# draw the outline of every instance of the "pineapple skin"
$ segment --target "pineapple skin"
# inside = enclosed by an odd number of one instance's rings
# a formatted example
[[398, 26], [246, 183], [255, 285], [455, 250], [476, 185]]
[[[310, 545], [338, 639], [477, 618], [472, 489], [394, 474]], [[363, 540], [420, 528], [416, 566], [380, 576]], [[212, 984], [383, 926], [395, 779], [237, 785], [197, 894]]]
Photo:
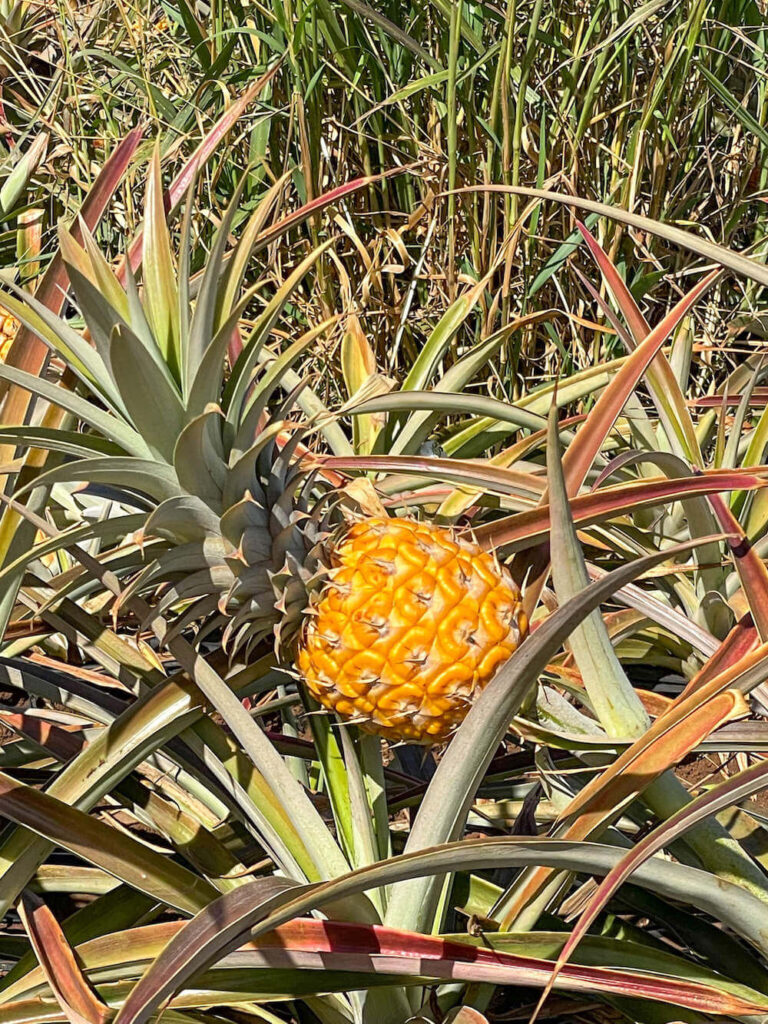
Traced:
[[528, 628], [519, 590], [506, 571], [486, 551], [444, 527], [402, 519], [372, 518], [353, 524], [332, 551], [329, 579], [307, 617], [298, 650], [298, 668], [310, 693], [325, 708], [392, 742], [436, 744], [446, 741], [465, 717], [473, 701], [518, 646]]
[[20, 326], [20, 322], [6, 310], [0, 306], [0, 362], [4, 362], [8, 352], [16, 335]]

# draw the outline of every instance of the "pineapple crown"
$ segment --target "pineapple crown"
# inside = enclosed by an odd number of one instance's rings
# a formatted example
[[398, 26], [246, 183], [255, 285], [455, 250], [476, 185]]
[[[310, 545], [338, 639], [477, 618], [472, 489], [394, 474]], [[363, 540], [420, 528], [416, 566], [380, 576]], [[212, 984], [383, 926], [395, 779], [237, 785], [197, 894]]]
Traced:
[[178, 626], [201, 620], [223, 626], [232, 649], [248, 648], [271, 633], [284, 642], [295, 630], [307, 601], [307, 590], [321, 573], [320, 544], [335, 513], [327, 482], [303, 465], [307, 429], [291, 418], [296, 409], [315, 414], [321, 404], [291, 367], [334, 320], [324, 322], [276, 353], [267, 347], [269, 335], [293, 292], [330, 242], [303, 258], [257, 316], [245, 338], [239, 339], [239, 323], [262, 283], [243, 289], [247, 267], [282, 184], [273, 187], [247, 222], [238, 243], [228, 251], [227, 242], [242, 195], [241, 183], [222, 219], [203, 271], [195, 278], [190, 271], [192, 241], [191, 198], [182, 221], [178, 266], [173, 254], [163, 203], [159, 155], [154, 153], [147, 188], [142, 250], [142, 288], [137, 285], [129, 258], [116, 274], [84, 226], [82, 247], [66, 231], [61, 234], [62, 256], [91, 342], [27, 293], [3, 294], [1, 302], [61, 358], [87, 397], [7, 366], [2, 375], [67, 410], [77, 429], [23, 428], [24, 442], [66, 453], [68, 460], [38, 477], [34, 486], [81, 483], [100, 486], [123, 512], [112, 535], [122, 544], [114, 570], [129, 581], [122, 596], [161, 589], [160, 610], [183, 604]]

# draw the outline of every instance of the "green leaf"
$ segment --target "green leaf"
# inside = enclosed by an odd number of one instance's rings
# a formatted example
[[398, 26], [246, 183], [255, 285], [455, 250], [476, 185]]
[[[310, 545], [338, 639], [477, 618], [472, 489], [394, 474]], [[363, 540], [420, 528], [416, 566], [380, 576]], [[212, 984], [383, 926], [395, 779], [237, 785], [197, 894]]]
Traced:
[[160, 353], [175, 381], [180, 385], [181, 363], [179, 317], [176, 279], [163, 199], [159, 150], [156, 146], [150, 165], [147, 187], [142, 256], [145, 297], [147, 312]]
[[117, 326], [110, 339], [110, 362], [115, 379], [131, 419], [151, 450], [167, 463], [172, 464], [175, 449], [184, 421], [184, 411], [178, 391], [167, 371], [129, 328]]
[[243, 404], [251, 379], [251, 374], [272, 328], [277, 321], [286, 303], [312, 266], [333, 243], [334, 239], [329, 239], [306, 256], [283, 283], [279, 286], [274, 295], [258, 318], [236, 362], [224, 391], [222, 404], [227, 416], [227, 420], [234, 433], [240, 422]]
[[0, 379], [4, 379], [39, 396], [57, 406], [68, 411], [131, 454], [140, 458], [150, 454], [144, 441], [138, 433], [124, 421], [99, 409], [94, 405], [68, 389], [56, 385], [48, 380], [4, 364], [0, 363]]
[[[604, 874], [623, 856], [620, 849], [589, 843], [570, 843], [544, 838], [502, 837], [490, 839], [471, 839], [397, 857], [317, 886], [304, 886], [268, 897], [260, 886], [248, 885], [224, 896], [179, 932], [167, 945], [131, 993], [118, 1014], [114, 1024], [144, 1024], [165, 999], [183, 987], [188, 980], [249, 936], [254, 940], [293, 919], [332, 902], [375, 887], [429, 875], [442, 875], [464, 869], [485, 870], [496, 867], [545, 865], [561, 869]], [[737, 931], [742, 935], [744, 924], [758, 912], [762, 916], [762, 904], [736, 885], [723, 884], [732, 898], [727, 899], [711, 885], [711, 875], [683, 865], [663, 861], [640, 867], [635, 880], [639, 884], [666, 895], [675, 895], [732, 922], [738, 920]], [[738, 913], [732, 899], [740, 905]]]
[[227, 479], [227, 467], [225, 462], [222, 438], [223, 414], [218, 406], [211, 405], [185, 427], [178, 438], [173, 455], [174, 464], [181, 484], [188, 492], [207, 504], [215, 512], [222, 512], [222, 495]]
[[106, 484], [116, 487], [128, 499], [126, 492], [134, 491], [139, 495], [147, 495], [158, 503], [178, 494], [180, 489], [174, 469], [159, 462], [129, 457], [106, 457], [86, 459], [65, 464], [45, 472], [30, 484], [16, 492], [16, 498], [35, 488], [61, 482], [71, 483], [79, 481]]
[[203, 879], [129, 836], [78, 810], [65, 804], [46, 793], [30, 788], [0, 772], [0, 812], [5, 816], [72, 852], [130, 885], [170, 906], [189, 914], [195, 914], [217, 896], [217, 890]]
[[[637, 736], [647, 728], [650, 720], [616, 655], [600, 611], [596, 609], [573, 629], [568, 642], [598, 719], [610, 736], [625, 738]], [[563, 605], [588, 585], [589, 579], [570, 510], [563, 473], [558, 436], [557, 411], [553, 406], [549, 418], [547, 444], [547, 466], [552, 527], [550, 534], [552, 577], [558, 601]]]
[[479, 185], [457, 190], [461, 192], [484, 191], [515, 194], [560, 203], [597, 214], [660, 237], [675, 245], [693, 252], [708, 261], [729, 269], [742, 276], [764, 285], [768, 284], [768, 267], [733, 250], [713, 243], [704, 237], [681, 229], [661, 221], [626, 211], [621, 208], [570, 195], [520, 186], [490, 185]]

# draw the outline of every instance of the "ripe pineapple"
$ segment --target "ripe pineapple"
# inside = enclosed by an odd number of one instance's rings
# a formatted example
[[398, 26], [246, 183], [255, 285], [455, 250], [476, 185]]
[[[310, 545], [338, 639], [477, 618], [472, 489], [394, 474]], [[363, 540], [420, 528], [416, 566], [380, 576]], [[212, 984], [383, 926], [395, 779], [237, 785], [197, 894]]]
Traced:
[[[256, 230], [245, 227], [243, 245], [224, 257], [239, 194], [234, 196], [195, 291], [184, 278], [189, 264], [183, 257], [176, 272], [163, 212], [159, 160], [155, 157], [147, 191], [143, 291], [130, 276], [124, 289], [90, 237], [83, 248], [63, 234], [62, 253], [93, 347], [77, 336], [68, 324], [38, 317], [39, 305], [33, 296], [3, 298], [13, 313], [43, 336], [96, 399], [74, 444], [71, 431], [57, 436], [30, 425], [23, 439], [30, 446], [65, 450], [70, 457], [35, 482], [93, 482], [108, 489], [113, 503], [109, 523], [115, 546], [100, 557], [126, 583], [122, 599], [135, 592], [156, 599], [160, 613], [177, 612], [176, 628], [221, 629], [229, 651], [247, 653], [272, 637], [284, 660], [296, 661], [310, 693], [325, 707], [393, 740], [439, 742], [448, 737], [465, 715], [472, 700], [518, 644], [526, 626], [516, 587], [492, 557], [444, 527], [374, 516], [347, 522], [329, 482], [305, 457], [302, 428], [291, 419], [295, 405], [318, 409], [315, 396], [307, 406], [303, 386], [285, 375], [320, 332], [310, 331], [280, 354], [270, 353], [265, 344], [283, 305], [322, 251], [308, 255], [257, 319], [228, 375], [225, 371], [228, 345], [249, 298], [239, 296]], [[264, 210], [257, 208], [252, 224], [264, 223]], [[25, 383], [36, 391], [36, 377]], [[197, 294], [194, 306], [184, 297]]]
[[167, 16], [163, 14], [153, 23], [149, 17], [141, 17], [134, 19], [131, 25], [131, 29], [134, 34], [140, 36], [146, 34], [151, 31], [153, 34], [160, 35], [164, 34], [170, 31], [171, 25]]
[[445, 528], [407, 520], [371, 518], [351, 526], [331, 552], [331, 577], [305, 626], [298, 654], [299, 668], [312, 695], [344, 719], [358, 720], [364, 729], [398, 741], [441, 742], [461, 723], [473, 699], [517, 647], [526, 626], [517, 586], [486, 552]]
[[0, 361], [4, 362], [20, 326], [19, 321], [0, 305]]

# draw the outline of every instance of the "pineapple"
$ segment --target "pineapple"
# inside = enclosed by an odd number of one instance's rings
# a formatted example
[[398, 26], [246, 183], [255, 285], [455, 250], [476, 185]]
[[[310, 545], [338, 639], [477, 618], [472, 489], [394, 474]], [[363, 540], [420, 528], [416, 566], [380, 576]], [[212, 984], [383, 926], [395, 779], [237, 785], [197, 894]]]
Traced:
[[[257, 318], [228, 374], [225, 360], [232, 334], [255, 288], [240, 298], [244, 273], [266, 211], [260, 206], [242, 233], [244, 241], [225, 258], [226, 242], [240, 198], [236, 192], [195, 290], [188, 276], [189, 220], [182, 232], [182, 254], [177, 272], [163, 213], [158, 156], [154, 159], [147, 194], [142, 291], [129, 273], [123, 288], [90, 236], [82, 248], [63, 233], [62, 254], [93, 346], [43, 310], [33, 296], [3, 298], [13, 314], [49, 343], [96, 401], [78, 414], [84, 428], [79, 435], [24, 428], [24, 444], [66, 451], [71, 458], [40, 476], [35, 485], [86, 482], [110, 489], [110, 528], [116, 546], [103, 552], [101, 561], [124, 581], [123, 601], [134, 592], [156, 599], [159, 613], [176, 612], [175, 628], [200, 628], [200, 637], [220, 628], [228, 651], [248, 653], [271, 639], [285, 664], [296, 664], [311, 696], [343, 718], [395, 741], [435, 743], [445, 740], [465, 716], [474, 697], [518, 645], [525, 628], [519, 593], [506, 572], [474, 543], [441, 526], [373, 515], [346, 519], [332, 480], [318, 472], [303, 443], [308, 433], [295, 419], [294, 409], [317, 413], [320, 400], [308, 396], [290, 367], [321, 333], [316, 328], [278, 354], [268, 351], [267, 340], [280, 311], [324, 247], [306, 257]], [[14, 379], [34, 391], [44, 384], [16, 370]], [[348, 443], [328, 426], [322, 429], [331, 444]]]
[[304, 628], [298, 654], [298, 665], [310, 692], [323, 705], [347, 720], [357, 720], [365, 730], [396, 740], [425, 743], [444, 741], [463, 719], [473, 699], [517, 647], [526, 626], [519, 591], [507, 573], [482, 549], [445, 528], [403, 519], [370, 518], [348, 528], [330, 554], [334, 568]]
[[0, 361], [4, 362], [20, 326], [20, 322], [4, 308], [0, 306]]
[[141, 36], [151, 31], [153, 34], [160, 35], [167, 33], [171, 30], [171, 23], [166, 15], [162, 14], [158, 20], [153, 23], [150, 18], [144, 17], [135, 18], [131, 24], [131, 31], [136, 35]]

